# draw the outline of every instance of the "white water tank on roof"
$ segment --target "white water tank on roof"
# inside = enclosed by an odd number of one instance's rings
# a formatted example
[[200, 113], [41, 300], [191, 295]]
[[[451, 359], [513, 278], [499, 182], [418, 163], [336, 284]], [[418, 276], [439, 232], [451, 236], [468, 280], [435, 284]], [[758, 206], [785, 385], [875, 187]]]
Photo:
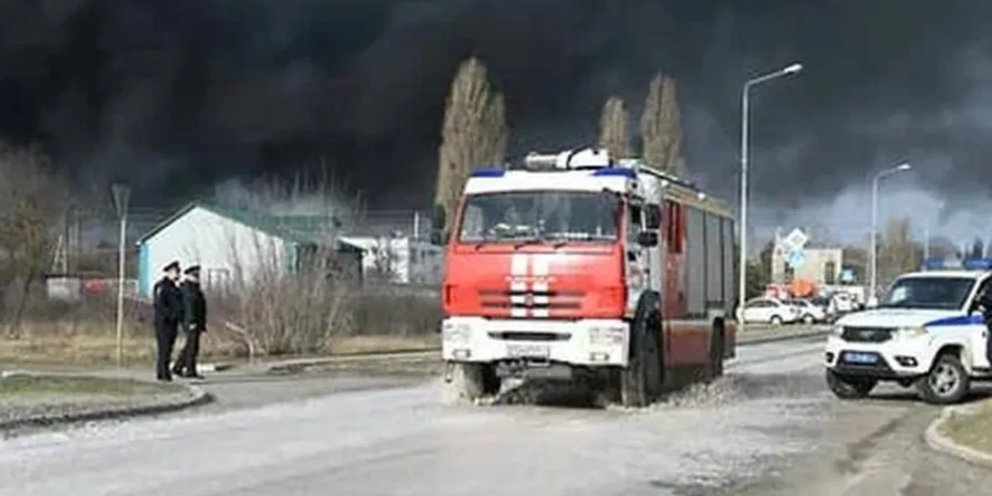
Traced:
[[540, 169], [551, 168], [563, 170], [586, 169], [609, 167], [610, 163], [609, 153], [604, 149], [586, 148], [575, 150], [569, 150], [553, 154], [541, 154], [533, 152], [526, 156], [525, 162], [529, 169]]

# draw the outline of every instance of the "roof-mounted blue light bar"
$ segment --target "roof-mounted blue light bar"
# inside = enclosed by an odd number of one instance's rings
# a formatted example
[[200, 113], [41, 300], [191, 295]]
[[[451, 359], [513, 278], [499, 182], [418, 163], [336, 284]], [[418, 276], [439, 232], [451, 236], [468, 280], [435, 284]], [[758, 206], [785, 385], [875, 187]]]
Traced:
[[970, 259], [963, 262], [963, 267], [967, 270], [989, 270], [992, 266], [992, 260], [986, 259]]
[[477, 178], [494, 178], [503, 177], [506, 171], [503, 168], [489, 167], [487, 168], [483, 168], [477, 169], [473, 171], [470, 177]]
[[593, 176], [620, 176], [635, 180], [637, 176], [633, 169], [622, 167], [610, 167], [608, 168], [603, 168], [596, 170], [593, 174]]

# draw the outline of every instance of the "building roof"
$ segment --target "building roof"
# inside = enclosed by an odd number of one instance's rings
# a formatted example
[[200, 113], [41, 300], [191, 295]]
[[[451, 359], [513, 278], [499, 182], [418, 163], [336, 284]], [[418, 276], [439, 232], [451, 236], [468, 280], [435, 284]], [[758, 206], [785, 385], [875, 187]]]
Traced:
[[[326, 234], [337, 227], [335, 218], [331, 216], [315, 215], [302, 215], [276, 216], [267, 213], [232, 207], [228, 207], [206, 202], [196, 201], [186, 205], [158, 224], [139, 238], [137, 244], [143, 243], [197, 207], [273, 236], [288, 241], [301, 244], [320, 244], [327, 240]], [[346, 241], [338, 240], [339, 248], [346, 247], [351, 249], [362, 250], [362, 248]]]

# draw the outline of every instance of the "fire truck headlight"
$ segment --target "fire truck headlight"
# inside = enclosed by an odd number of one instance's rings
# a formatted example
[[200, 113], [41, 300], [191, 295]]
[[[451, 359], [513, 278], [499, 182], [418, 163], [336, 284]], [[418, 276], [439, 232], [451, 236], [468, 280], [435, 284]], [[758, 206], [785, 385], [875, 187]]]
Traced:
[[445, 323], [442, 329], [442, 338], [444, 342], [452, 344], [463, 344], [468, 342], [471, 334], [471, 329], [468, 325], [464, 324]]
[[589, 344], [592, 346], [613, 346], [620, 345], [624, 342], [625, 336], [627, 331], [625, 327], [594, 327], [589, 329]]

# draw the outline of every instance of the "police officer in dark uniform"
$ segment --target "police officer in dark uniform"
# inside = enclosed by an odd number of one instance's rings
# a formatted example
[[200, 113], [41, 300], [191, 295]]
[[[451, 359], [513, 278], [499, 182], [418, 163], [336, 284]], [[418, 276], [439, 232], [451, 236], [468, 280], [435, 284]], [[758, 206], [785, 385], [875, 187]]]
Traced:
[[177, 285], [180, 275], [180, 267], [179, 262], [175, 261], [164, 267], [165, 276], [154, 285], [154, 321], [157, 346], [157, 379], [163, 381], [172, 381], [169, 368], [172, 352], [177, 336], [178, 326], [183, 317], [183, 306], [181, 293]]
[[203, 379], [197, 372], [196, 362], [199, 349], [200, 335], [206, 331], [206, 322], [207, 312], [205, 298], [199, 283], [200, 268], [197, 264], [185, 269], [185, 276], [183, 281], [180, 285], [183, 303], [183, 317], [182, 326], [186, 339], [184, 347], [172, 372], [183, 377]]

